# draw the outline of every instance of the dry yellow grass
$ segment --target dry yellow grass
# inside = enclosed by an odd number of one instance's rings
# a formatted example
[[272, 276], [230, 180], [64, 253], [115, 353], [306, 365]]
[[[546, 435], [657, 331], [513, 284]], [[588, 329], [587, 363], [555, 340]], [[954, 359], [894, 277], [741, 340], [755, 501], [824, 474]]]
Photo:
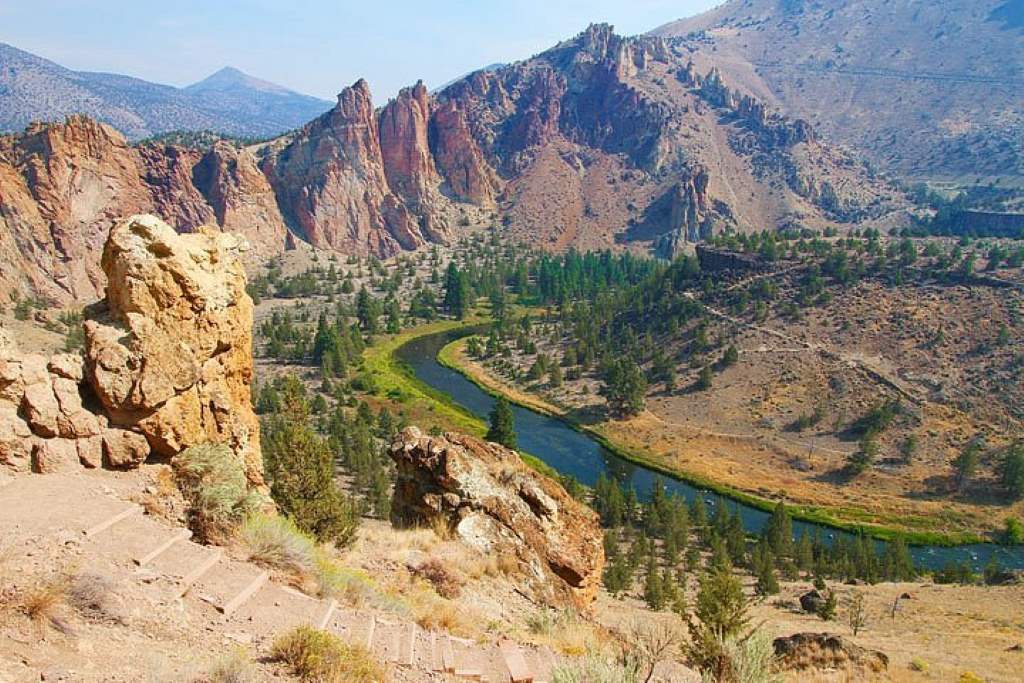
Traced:
[[376, 683], [385, 679], [384, 669], [364, 648], [346, 643], [336, 635], [307, 626], [300, 626], [277, 638], [272, 647], [271, 658], [284, 663], [302, 680], [312, 683]]

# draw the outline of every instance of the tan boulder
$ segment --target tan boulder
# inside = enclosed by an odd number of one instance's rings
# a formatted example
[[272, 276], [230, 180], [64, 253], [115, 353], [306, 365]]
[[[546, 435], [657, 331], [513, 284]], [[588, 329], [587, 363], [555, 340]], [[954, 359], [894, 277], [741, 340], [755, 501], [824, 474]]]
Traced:
[[60, 414], [60, 408], [48, 375], [44, 375], [44, 380], [25, 385], [22, 401], [22, 410], [33, 432], [38, 435], [47, 438], [57, 436], [60, 431], [58, 421]]
[[32, 470], [38, 473], [56, 473], [75, 469], [79, 461], [78, 449], [76, 440], [59, 438], [36, 439], [32, 453]]
[[57, 423], [60, 436], [67, 438], [74, 438], [96, 436], [101, 433], [101, 419], [83, 407], [78, 382], [64, 377], [52, 377], [52, 390], [59, 407], [59, 412], [57, 416]]
[[48, 371], [53, 375], [78, 382], [81, 382], [84, 376], [83, 357], [74, 354], [66, 353], [59, 353], [51, 357], [47, 365]]
[[225, 443], [244, 464], [250, 484], [263, 486], [258, 421], [251, 406], [252, 362], [252, 302], [245, 290], [245, 275], [239, 256], [248, 246], [238, 237], [201, 227], [193, 234], [180, 234], [153, 216], [134, 216], [118, 223], [111, 231], [101, 262], [108, 281], [106, 302], [91, 309], [86, 325], [86, 377], [106, 410], [111, 424], [143, 433], [153, 451], [172, 458], [187, 447], [204, 443]]
[[605, 559], [601, 532], [596, 514], [570, 496], [561, 485], [527, 467], [515, 451], [465, 435], [450, 433], [440, 437], [428, 437], [413, 426], [396, 435], [390, 453], [398, 468], [392, 509], [395, 522], [412, 524], [444, 519], [464, 542], [491, 556], [515, 556], [525, 589], [538, 601], [548, 605], [584, 608], [592, 603], [600, 586]]
[[6, 401], [0, 401], [0, 464], [4, 464], [18, 470], [27, 469], [29, 464], [32, 451], [32, 434], [28, 425], [18, 414], [16, 406]]
[[103, 437], [99, 435], [76, 439], [76, 443], [79, 461], [84, 467], [92, 469], [101, 467], [103, 463]]
[[150, 446], [145, 436], [141, 434], [123, 429], [109, 428], [102, 434], [102, 445], [103, 461], [108, 468], [115, 469], [134, 469], [144, 462], [150, 452]]

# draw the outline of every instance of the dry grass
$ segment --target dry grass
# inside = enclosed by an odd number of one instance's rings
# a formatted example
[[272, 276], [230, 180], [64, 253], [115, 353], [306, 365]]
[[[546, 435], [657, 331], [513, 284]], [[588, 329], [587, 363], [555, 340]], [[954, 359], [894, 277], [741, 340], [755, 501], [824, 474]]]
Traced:
[[545, 645], [563, 654], [571, 656], [582, 656], [588, 653], [602, 650], [607, 644], [596, 626], [583, 619], [574, 610], [565, 610], [560, 612], [542, 611], [526, 618], [526, 624], [530, 640], [539, 645]]
[[272, 659], [285, 663], [302, 681], [321, 683], [372, 683], [384, 680], [384, 670], [364, 648], [348, 644], [333, 634], [306, 626], [300, 626], [274, 640], [271, 652]]
[[474, 639], [480, 637], [487, 620], [465, 605], [438, 597], [432, 590], [427, 589], [417, 590], [413, 587], [405, 597], [412, 611], [414, 619], [418, 625], [427, 630], [446, 631], [461, 637]]
[[261, 679], [249, 655], [244, 648], [236, 647], [214, 662], [209, 671], [202, 679], [202, 683], [256, 683]]
[[314, 570], [318, 551], [316, 541], [310, 536], [302, 531], [289, 519], [283, 516], [257, 513], [248, 516], [239, 529], [237, 536], [239, 542], [247, 551], [248, 559], [262, 566], [287, 572], [297, 578], [305, 576]]
[[454, 529], [449, 519], [443, 515], [436, 515], [430, 520], [429, 527], [440, 540], [447, 541], [451, 540], [454, 534]]
[[39, 580], [24, 590], [20, 592], [17, 598], [17, 606], [19, 611], [40, 627], [50, 625], [62, 632], [69, 634], [72, 630], [63, 617], [62, 613], [67, 605], [70, 586], [70, 578], [66, 575], [53, 575]]
[[412, 570], [415, 575], [424, 579], [429, 582], [440, 596], [447, 599], [455, 599], [459, 597], [465, 582], [459, 574], [451, 569], [440, 559], [436, 557], [431, 557], [417, 566]]

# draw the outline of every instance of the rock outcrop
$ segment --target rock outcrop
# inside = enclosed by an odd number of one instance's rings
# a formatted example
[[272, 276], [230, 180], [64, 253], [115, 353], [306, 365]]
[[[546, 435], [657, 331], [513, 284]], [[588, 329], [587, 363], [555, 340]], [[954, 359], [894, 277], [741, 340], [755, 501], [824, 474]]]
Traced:
[[149, 447], [144, 437], [139, 433], [109, 425], [105, 416], [88, 403], [88, 391], [83, 387], [84, 369], [81, 357], [64, 353], [49, 357], [20, 351], [4, 330], [0, 330], [3, 341], [0, 345], [0, 464], [17, 471], [56, 472], [79, 466], [121, 468], [135, 466], [149, 454]]
[[98, 259], [110, 229], [121, 216], [155, 212], [179, 231], [188, 232], [204, 224], [239, 232], [254, 246], [253, 257], [263, 257], [283, 251], [286, 229], [268, 182], [258, 169], [251, 153], [222, 143], [205, 154], [175, 146], [130, 146], [120, 132], [82, 116], [71, 116], [64, 123], [32, 126], [23, 135], [0, 137], [0, 257], [7, 266], [0, 273], [0, 294], [15, 292], [56, 302], [92, 302], [101, 296], [106, 282]]
[[494, 70], [476, 71], [432, 96], [421, 83], [403, 90], [385, 106], [375, 110], [367, 82], [360, 80], [340, 93], [335, 107], [298, 130], [268, 142], [244, 147], [229, 142], [131, 146], [114, 130], [78, 116], [62, 124], [34, 126], [22, 135], [0, 137], [0, 257], [14, 266], [0, 273], [0, 297], [11, 290], [56, 301], [86, 303], [100, 296], [105, 285], [97, 253], [118, 216], [154, 212], [181, 233], [206, 225], [243, 234], [259, 258], [276, 254], [302, 238], [319, 248], [384, 257], [453, 237], [453, 221], [475, 214], [452, 204], [465, 201], [493, 213], [513, 238], [553, 248], [607, 248], [632, 239], [669, 253], [721, 230], [756, 231], [782, 226], [815, 228], [882, 217], [903, 205], [899, 193], [848, 154], [819, 142], [808, 123], [772, 112], [763, 100], [729, 85], [716, 69], [701, 75], [678, 48], [655, 36], [621, 37], [605, 24], [596, 25], [532, 58]]
[[889, 657], [880, 651], [866, 649], [838, 635], [825, 633], [798, 633], [791, 636], [776, 638], [773, 643], [779, 669], [783, 671], [830, 670], [839, 670], [843, 671], [858, 670], [866, 674], [877, 674], [888, 670]]
[[[403, 249], [412, 249], [427, 243], [419, 219], [388, 183], [377, 118], [368, 85], [364, 79], [339, 93], [337, 106], [305, 127], [284, 148], [266, 158], [263, 168], [273, 184], [286, 216], [313, 246], [389, 256]], [[404, 97], [406, 114], [414, 120], [388, 121], [389, 160], [396, 182], [410, 198], [417, 199], [435, 179], [421, 152], [400, 148], [401, 144], [419, 144], [417, 128], [425, 96], [419, 101], [409, 93]], [[403, 118], [396, 110], [401, 105], [393, 104], [394, 119]]]
[[396, 435], [390, 451], [398, 469], [392, 511], [395, 522], [409, 524], [440, 519], [448, 522], [463, 541], [489, 555], [510, 554], [518, 560], [524, 587], [535, 599], [546, 604], [584, 608], [592, 602], [600, 586], [604, 559], [602, 536], [595, 513], [571, 498], [559, 484], [528, 468], [515, 451], [468, 436], [452, 433], [436, 437], [426, 436], [413, 426]]
[[[134, 216], [119, 223], [112, 229], [101, 260], [107, 279], [106, 300], [91, 308], [85, 326], [86, 378], [112, 424], [144, 435], [152, 451], [169, 459], [188, 447], [204, 443], [224, 443], [243, 461], [251, 485], [263, 485], [258, 421], [251, 406], [252, 363], [252, 303], [245, 291], [245, 274], [238, 256], [247, 246], [238, 237], [201, 227], [193, 234], [180, 235], [154, 216]], [[125, 465], [138, 458], [138, 444], [124, 439], [106, 444], [107, 460]]]

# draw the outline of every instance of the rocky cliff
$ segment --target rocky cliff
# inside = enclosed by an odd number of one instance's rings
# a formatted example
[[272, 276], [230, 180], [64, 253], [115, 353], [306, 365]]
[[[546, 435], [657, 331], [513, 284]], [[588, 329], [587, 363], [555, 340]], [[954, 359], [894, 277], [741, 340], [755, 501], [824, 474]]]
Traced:
[[120, 221], [111, 229], [101, 261], [106, 278], [106, 299], [87, 310], [84, 358], [64, 353], [48, 358], [18, 351], [5, 332], [0, 341], [0, 463], [13, 468], [47, 472], [73, 466], [125, 468], [139, 465], [152, 453], [170, 459], [190, 446], [206, 443], [225, 443], [244, 464], [250, 484], [259, 487], [263, 484], [258, 422], [251, 405], [252, 361], [252, 303], [245, 291], [245, 276], [239, 257], [248, 244], [236, 236], [201, 226], [194, 234], [179, 234], [155, 217], [142, 215]]
[[114, 129], [81, 116], [72, 116], [63, 124], [33, 126], [23, 135], [0, 138], [0, 253], [9, 267], [0, 272], [0, 290], [38, 296], [57, 302], [89, 302], [101, 296], [106, 282], [99, 260], [109, 231], [119, 217], [139, 213], [156, 213], [184, 233], [206, 224], [241, 233], [253, 244], [253, 254], [258, 257], [276, 253], [284, 248], [285, 227], [269, 184], [250, 153], [222, 143], [204, 154], [177, 147], [133, 147]]
[[209, 223], [246, 236], [258, 257], [275, 253], [296, 236], [320, 248], [384, 256], [451, 238], [458, 201], [497, 211], [511, 235], [551, 249], [605, 247], [632, 240], [670, 252], [722, 230], [750, 231], [783, 226], [812, 227], [877, 219], [902, 206], [899, 194], [847, 154], [822, 144], [807, 123], [779, 115], [750, 92], [741, 92], [715, 70], [700, 72], [687, 54], [658, 37], [618, 37], [608, 25], [593, 25], [581, 34], [523, 62], [470, 74], [432, 97], [421, 83], [403, 90], [383, 108], [375, 111], [367, 82], [361, 80], [340, 92], [336, 106], [298, 131], [268, 143], [242, 149], [222, 141], [203, 151], [170, 145], [132, 147], [114, 130], [81, 117], [0, 139], [0, 252], [15, 266], [0, 275], [0, 288], [60, 301], [86, 301], [102, 292], [105, 279], [98, 262], [99, 249], [116, 216], [153, 212], [181, 232]]
[[585, 608], [591, 604], [600, 588], [604, 559], [603, 536], [594, 512], [568, 495], [558, 483], [529, 469], [515, 451], [473, 437], [451, 433], [437, 437], [428, 437], [413, 426], [396, 435], [390, 453], [398, 467], [392, 510], [396, 522], [408, 524], [441, 521], [449, 523], [459, 537], [485, 554], [515, 556], [525, 587], [540, 603]]

